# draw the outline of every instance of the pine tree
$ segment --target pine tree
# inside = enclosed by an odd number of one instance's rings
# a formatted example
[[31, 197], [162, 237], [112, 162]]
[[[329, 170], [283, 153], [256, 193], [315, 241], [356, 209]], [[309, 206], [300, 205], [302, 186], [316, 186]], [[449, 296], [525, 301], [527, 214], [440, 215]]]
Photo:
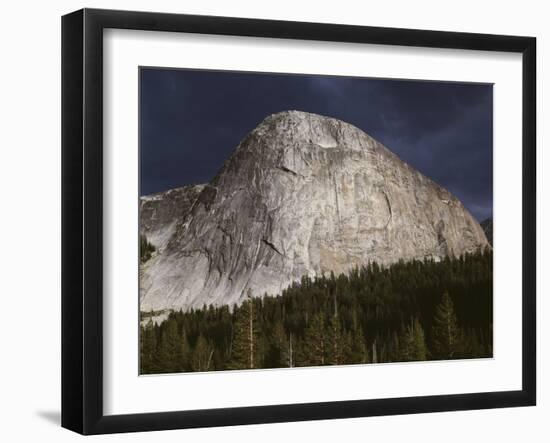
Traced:
[[211, 370], [212, 361], [214, 350], [209, 344], [202, 334], [198, 338], [191, 359], [191, 363], [193, 371], [202, 372]]
[[333, 312], [329, 322], [328, 335], [328, 344], [327, 351], [328, 363], [332, 365], [340, 365], [345, 363], [351, 359], [351, 337], [344, 329], [341, 321], [339, 317], [337, 296], [338, 292], [338, 281], [334, 290], [333, 303]]
[[344, 334], [339, 320], [336, 313], [331, 318], [329, 324], [329, 340], [327, 352], [328, 356], [328, 363], [332, 365], [339, 365], [343, 363], [344, 359]]
[[376, 339], [375, 339], [372, 344], [372, 363], [378, 363], [377, 348]]
[[427, 360], [429, 353], [426, 342], [425, 335], [424, 331], [418, 318], [416, 318], [414, 322], [414, 356], [415, 360], [422, 361]]
[[390, 348], [390, 352], [388, 357], [390, 362], [396, 362], [403, 361], [402, 342], [404, 340], [404, 336], [403, 332], [405, 328], [402, 325], [401, 334], [396, 331], [394, 331], [389, 339]]
[[278, 321], [273, 329], [273, 356], [272, 358], [277, 367], [293, 367], [293, 353], [292, 334], [286, 332], [282, 322]]
[[401, 357], [403, 361], [422, 361], [427, 359], [428, 353], [423, 329], [417, 317], [407, 327], [400, 342], [401, 344]]
[[359, 326], [354, 329], [350, 335], [350, 355], [351, 363], [359, 363], [361, 364], [370, 363], [369, 348], [366, 340], [364, 334], [363, 329]]
[[156, 337], [154, 327], [152, 320], [149, 320], [145, 327], [140, 327], [140, 374], [150, 374], [156, 372], [155, 360], [157, 349]]
[[318, 366], [327, 364], [327, 340], [325, 328], [325, 322], [322, 313], [316, 313], [311, 319], [305, 330], [301, 353], [300, 366]]
[[246, 299], [240, 307], [236, 308], [234, 326], [234, 335], [231, 348], [231, 357], [228, 365], [229, 369], [253, 369], [259, 367], [258, 338], [258, 333], [256, 323], [256, 316], [253, 297], [249, 289]]
[[183, 351], [181, 339], [178, 333], [177, 321], [174, 318], [170, 318], [163, 323], [161, 331], [161, 338], [159, 346], [159, 357], [158, 359], [160, 364], [159, 371], [165, 373], [179, 372], [183, 370], [182, 363], [183, 358], [182, 351]]
[[454, 306], [451, 298], [447, 292], [445, 292], [440, 303], [437, 307], [435, 312], [432, 335], [434, 356], [440, 359], [449, 359], [456, 358], [462, 350], [462, 339], [456, 316], [454, 312]]

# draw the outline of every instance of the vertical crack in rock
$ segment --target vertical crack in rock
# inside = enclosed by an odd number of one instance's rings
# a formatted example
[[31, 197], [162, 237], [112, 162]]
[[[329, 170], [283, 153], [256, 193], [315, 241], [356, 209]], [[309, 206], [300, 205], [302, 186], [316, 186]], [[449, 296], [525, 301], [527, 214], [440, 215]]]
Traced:
[[449, 254], [448, 253], [448, 246], [447, 241], [444, 235], [445, 223], [443, 220], [439, 220], [436, 226], [437, 239], [439, 252], [444, 254], [445, 255]]
[[386, 229], [389, 225], [392, 220], [393, 216], [392, 208], [389, 197], [388, 196], [386, 191], [384, 189], [382, 192], [384, 196], [388, 207], [389, 215], [386, 223], [384, 227]]
[[339, 205], [338, 189], [336, 179], [335, 175], [334, 177], [333, 175], [334, 191], [335, 199], [336, 209], [339, 225], [340, 227], [341, 223], [340, 204]]

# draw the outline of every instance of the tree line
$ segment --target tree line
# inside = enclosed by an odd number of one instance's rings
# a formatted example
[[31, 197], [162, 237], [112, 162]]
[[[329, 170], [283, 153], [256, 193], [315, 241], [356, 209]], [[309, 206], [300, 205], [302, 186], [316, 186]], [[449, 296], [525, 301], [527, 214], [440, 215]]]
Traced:
[[492, 357], [492, 312], [493, 311], [492, 250], [437, 261], [431, 259], [400, 262], [384, 267], [374, 263], [337, 276], [332, 274], [311, 278], [306, 276], [276, 296], [255, 297], [249, 291], [244, 302], [238, 306], [205, 307], [185, 312], [173, 312], [159, 325], [150, 320], [141, 326], [140, 345], [140, 367], [143, 374], [201, 371], [333, 365]]

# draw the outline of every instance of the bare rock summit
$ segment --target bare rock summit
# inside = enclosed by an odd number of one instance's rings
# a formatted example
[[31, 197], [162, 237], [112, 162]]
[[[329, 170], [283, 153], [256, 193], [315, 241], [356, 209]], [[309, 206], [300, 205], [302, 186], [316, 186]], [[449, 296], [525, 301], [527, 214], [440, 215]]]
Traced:
[[344, 273], [373, 261], [383, 265], [401, 260], [432, 258], [438, 260], [448, 255], [455, 256], [489, 246], [482, 228], [456, 197], [400, 159], [388, 149], [358, 128], [336, 119], [298, 111], [287, 111], [269, 116], [245, 137], [212, 181], [205, 185], [184, 188], [141, 198], [141, 230], [158, 249], [158, 253], [142, 267], [140, 274], [140, 310], [183, 309], [241, 303], [249, 289], [254, 296], [275, 295], [305, 275], [313, 276], [331, 272]]

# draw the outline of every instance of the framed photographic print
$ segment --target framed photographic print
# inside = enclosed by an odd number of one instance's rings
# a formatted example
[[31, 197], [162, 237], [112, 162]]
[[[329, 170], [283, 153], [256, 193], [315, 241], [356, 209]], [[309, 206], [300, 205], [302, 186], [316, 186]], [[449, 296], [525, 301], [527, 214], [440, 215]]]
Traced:
[[535, 38], [216, 17], [84, 9], [62, 17], [62, 167], [63, 175], [62, 426], [84, 434], [93, 434], [535, 405], [536, 397], [535, 190]]

